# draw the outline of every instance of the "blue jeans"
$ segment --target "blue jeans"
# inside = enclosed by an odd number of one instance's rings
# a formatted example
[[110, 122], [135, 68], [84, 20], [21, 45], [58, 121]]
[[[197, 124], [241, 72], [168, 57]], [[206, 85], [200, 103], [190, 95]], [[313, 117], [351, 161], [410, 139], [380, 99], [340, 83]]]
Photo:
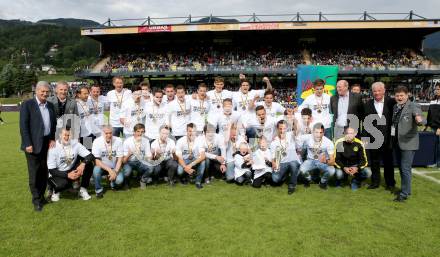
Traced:
[[147, 178], [152, 176], [153, 171], [153, 167], [145, 164], [137, 160], [130, 160], [123, 166], [124, 176], [127, 180], [135, 169], [136, 170], [137, 170], [141, 176], [141, 181], [144, 182], [148, 179]]
[[232, 162], [227, 163], [226, 177], [226, 181], [229, 182], [233, 182], [235, 178], [235, 173], [234, 168], [235, 170], [235, 164], [232, 160]]
[[[193, 177], [195, 174], [195, 182], [197, 183], [201, 183], [202, 181], [205, 169], [205, 163], [203, 160], [202, 162], [192, 167], [196, 171], [193, 173]], [[179, 164], [177, 168], [177, 174], [179, 177], [183, 177], [182, 176], [187, 173], [184, 170], [183, 166], [182, 166]], [[185, 164], [187, 164], [191, 163], [194, 159], [184, 159]]]
[[396, 144], [394, 144], [394, 147], [396, 155], [400, 173], [401, 179], [401, 190], [400, 195], [403, 197], [407, 197], [412, 194], [411, 193], [411, 185], [412, 169], [412, 165], [415, 153], [415, 151], [413, 150], [401, 150], [399, 146]]
[[120, 137], [123, 132], [123, 127], [113, 127], [112, 130], [113, 136]]
[[328, 182], [329, 178], [335, 174], [335, 168], [324, 163], [322, 163], [317, 160], [308, 159], [301, 164], [300, 169], [301, 174], [305, 177], [306, 180], [310, 182], [311, 178], [310, 171], [317, 169], [318, 169], [323, 173], [321, 177], [321, 182], [322, 184], [326, 184]]
[[298, 171], [298, 169], [300, 165], [298, 161], [294, 161], [290, 162], [280, 163], [279, 167], [280, 166], [278, 171], [274, 171], [272, 174], [272, 179], [274, 183], [278, 184], [280, 183], [290, 175], [288, 182], [289, 187], [296, 187], [297, 183]]
[[[370, 177], [371, 175], [371, 170], [368, 168], [363, 168], [365, 169], [358, 170], [358, 171], [354, 176], [351, 182], [359, 185], [362, 181]], [[335, 175], [337, 180], [340, 180], [344, 178], [345, 172], [341, 169], [337, 169], [336, 167], [335, 171]]]
[[241, 176], [236, 178], [235, 180], [238, 184], [242, 185], [244, 182], [250, 179], [252, 174], [250, 173], [252, 172], [248, 171], [246, 172]]
[[[95, 183], [95, 192], [98, 193], [102, 192], [103, 190], [101, 183], [102, 176], [104, 172], [106, 173], [108, 173], [98, 166], [95, 166], [93, 170], [93, 175]], [[118, 186], [122, 184], [124, 180], [124, 172], [119, 172], [117, 175], [115, 180], [110, 182], [110, 184], [112, 188], [116, 185], [118, 185]]]

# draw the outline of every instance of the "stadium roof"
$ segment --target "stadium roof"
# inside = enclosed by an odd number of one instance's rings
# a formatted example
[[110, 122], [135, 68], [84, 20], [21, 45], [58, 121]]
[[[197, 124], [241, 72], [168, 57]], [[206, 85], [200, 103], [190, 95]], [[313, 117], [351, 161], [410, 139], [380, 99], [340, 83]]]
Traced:
[[411, 11], [407, 13], [338, 13], [340, 14], [332, 13], [304, 14], [299, 13], [293, 14], [263, 15], [252, 14], [248, 15], [224, 16], [199, 16], [171, 17], [151, 17], [136, 19], [123, 19], [115, 20], [109, 19], [99, 27], [89, 27], [81, 29], [81, 35], [90, 36], [127, 34], [159, 33], [178, 32], [228, 31], [291, 30], [340, 29], [409, 29], [413, 28], [420, 29], [436, 29], [440, 28], [440, 19], [429, 19], [416, 14]]

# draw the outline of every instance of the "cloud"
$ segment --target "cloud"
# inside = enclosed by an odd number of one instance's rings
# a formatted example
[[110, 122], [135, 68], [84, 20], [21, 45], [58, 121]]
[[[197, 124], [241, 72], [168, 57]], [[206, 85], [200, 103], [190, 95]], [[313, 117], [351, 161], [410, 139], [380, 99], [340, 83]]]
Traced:
[[[260, 14], [310, 13], [317, 13], [321, 11], [325, 13], [342, 13], [353, 12], [360, 13], [364, 11], [375, 12], [408, 12], [412, 10], [421, 15], [430, 18], [439, 18], [437, 12], [440, 8], [440, 0], [420, 0], [416, 3], [412, 0], [393, 0], [385, 1], [373, 0], [365, 1], [343, 0], [311, 0], [307, 1], [273, 0], [269, 2], [265, 0], [220, 0], [209, 2], [205, 0], [157, 1], [149, 1], [133, 0], [129, 1], [115, 0], [97, 0], [93, 1], [85, 0], [42, 0], [38, 1], [24, 0], [9, 1], [5, 0], [0, 0], [0, 19], [20, 19], [34, 21], [53, 18], [78, 18], [94, 20], [98, 22], [103, 22], [110, 18], [114, 19], [143, 18], [148, 16], [155, 17], [187, 16], [191, 14], [195, 16], [206, 15], [234, 15], [255, 13]], [[405, 18], [403, 14], [400, 18]]]

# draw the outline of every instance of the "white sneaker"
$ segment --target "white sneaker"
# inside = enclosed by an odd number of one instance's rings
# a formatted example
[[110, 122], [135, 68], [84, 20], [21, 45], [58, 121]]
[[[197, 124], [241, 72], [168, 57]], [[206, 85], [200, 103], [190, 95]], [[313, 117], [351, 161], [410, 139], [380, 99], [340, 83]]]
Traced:
[[91, 197], [88, 193], [86, 189], [83, 187], [81, 187], [79, 191], [79, 196], [84, 200], [90, 200], [91, 198]]
[[58, 193], [53, 192], [55, 193], [52, 193], [51, 197], [51, 201], [54, 202], [58, 202], [60, 199], [60, 195], [59, 191]]

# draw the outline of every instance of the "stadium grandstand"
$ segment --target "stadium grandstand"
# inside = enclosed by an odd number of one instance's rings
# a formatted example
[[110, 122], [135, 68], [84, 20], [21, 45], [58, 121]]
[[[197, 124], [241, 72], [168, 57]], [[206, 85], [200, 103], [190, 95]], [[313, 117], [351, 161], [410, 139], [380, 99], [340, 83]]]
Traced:
[[364, 88], [368, 87], [372, 82], [380, 79], [387, 82], [388, 90], [400, 83], [409, 86], [415, 97], [421, 100], [429, 98], [433, 84], [440, 76], [440, 19], [429, 19], [412, 12], [406, 13], [383, 13], [301, 14], [216, 16], [195, 16], [159, 18], [150, 17], [139, 19], [108, 20], [100, 26], [81, 28], [81, 35], [96, 39], [100, 44], [100, 60], [89, 69], [77, 70], [76, 75], [83, 78], [93, 79], [105, 87], [111, 77], [117, 75], [132, 78], [132, 84], [147, 78], [152, 86], [162, 86], [168, 83], [183, 84], [190, 88], [200, 81], [211, 83], [214, 76], [219, 75], [226, 77], [230, 88], [237, 87], [238, 74], [244, 73], [252, 80], [255, 87], [259, 87], [263, 76], [270, 76], [280, 98], [291, 98], [296, 86], [296, 68], [300, 65], [339, 65], [339, 79], [346, 79], [352, 84], [359, 84]]

